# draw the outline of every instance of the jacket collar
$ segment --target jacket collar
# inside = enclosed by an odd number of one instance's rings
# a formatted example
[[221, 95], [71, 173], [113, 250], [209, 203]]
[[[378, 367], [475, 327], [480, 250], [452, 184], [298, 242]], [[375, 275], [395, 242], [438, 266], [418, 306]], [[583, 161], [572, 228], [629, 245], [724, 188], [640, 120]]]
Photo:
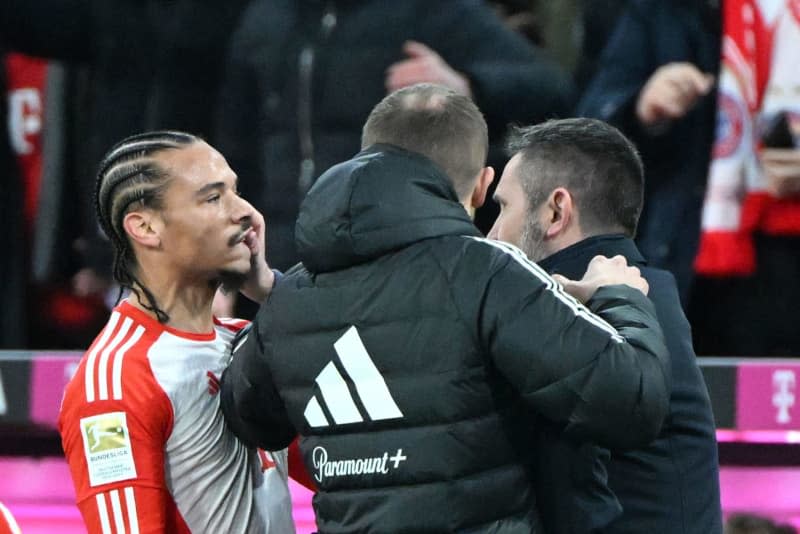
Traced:
[[578, 279], [582, 277], [591, 259], [597, 255], [610, 256], [621, 255], [627, 259], [630, 265], [642, 266], [646, 265], [646, 261], [636, 246], [633, 240], [621, 234], [606, 234], [589, 237], [555, 253], [537, 263], [550, 274], [558, 273], [572, 279]]

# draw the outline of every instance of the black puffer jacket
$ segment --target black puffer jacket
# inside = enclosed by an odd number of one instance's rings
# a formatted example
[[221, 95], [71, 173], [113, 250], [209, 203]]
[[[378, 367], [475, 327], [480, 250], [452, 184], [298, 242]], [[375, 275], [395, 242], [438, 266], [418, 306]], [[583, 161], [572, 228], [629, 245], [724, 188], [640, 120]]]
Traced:
[[590, 304], [613, 328], [562, 293], [545, 273], [510, 247], [480, 238], [446, 177], [424, 157], [378, 145], [324, 174], [303, 203], [297, 229], [298, 248], [307, 268], [288, 273], [259, 311], [253, 332], [236, 352], [224, 379], [222, 405], [232, 430], [247, 442], [270, 448], [284, 447], [299, 431], [305, 464], [320, 488], [313, 501], [320, 532], [474, 532], [521, 533], [540, 532], [531, 484], [525, 468], [527, 437], [534, 428], [524, 411], [529, 407], [551, 419], [566, 422], [567, 434], [616, 446], [642, 445], [657, 435], [667, 406], [668, 360], [651, 303], [639, 292], [624, 286], [601, 287]]

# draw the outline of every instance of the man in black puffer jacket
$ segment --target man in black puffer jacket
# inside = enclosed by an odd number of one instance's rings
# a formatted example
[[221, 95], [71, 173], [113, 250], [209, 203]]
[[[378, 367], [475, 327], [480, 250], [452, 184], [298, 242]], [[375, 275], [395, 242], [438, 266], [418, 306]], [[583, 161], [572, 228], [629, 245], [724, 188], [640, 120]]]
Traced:
[[260, 310], [250, 335], [238, 344], [223, 379], [221, 405], [231, 428], [243, 441], [269, 449], [284, 447], [299, 433], [304, 462], [319, 488], [313, 502], [320, 532], [463, 532], [528, 533], [541, 531], [527, 464], [534, 427], [529, 409], [565, 424], [567, 435], [616, 447], [643, 445], [658, 434], [667, 405], [669, 362], [652, 305], [636, 287], [646, 290], [636, 269], [625, 267], [620, 258], [594, 260], [582, 282], [565, 281], [567, 290], [587, 302], [588, 310], [514, 247], [480, 238], [467, 213], [482, 202], [494, 172], [484, 165], [487, 143], [486, 124], [472, 101], [440, 86], [418, 85], [393, 93], [375, 107], [364, 129], [364, 151], [324, 174], [303, 203], [297, 226], [297, 243], [304, 265], [286, 274]]

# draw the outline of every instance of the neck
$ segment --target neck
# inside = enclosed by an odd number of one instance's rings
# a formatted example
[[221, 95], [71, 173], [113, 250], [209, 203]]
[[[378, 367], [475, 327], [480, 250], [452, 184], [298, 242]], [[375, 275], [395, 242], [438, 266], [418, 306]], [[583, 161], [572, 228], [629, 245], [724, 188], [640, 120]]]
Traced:
[[[176, 276], [148, 276], [141, 272], [139, 279], [148, 289], [155, 298], [157, 306], [170, 317], [166, 324], [171, 327], [180, 330], [193, 333], [207, 333], [213, 329], [212, 303], [216, 289], [208, 280], [199, 280], [185, 281]], [[140, 287], [137, 287], [141, 296], [137, 298], [135, 292], [130, 299], [131, 304], [157, 319], [156, 314], [144, 307], [150, 305]]]

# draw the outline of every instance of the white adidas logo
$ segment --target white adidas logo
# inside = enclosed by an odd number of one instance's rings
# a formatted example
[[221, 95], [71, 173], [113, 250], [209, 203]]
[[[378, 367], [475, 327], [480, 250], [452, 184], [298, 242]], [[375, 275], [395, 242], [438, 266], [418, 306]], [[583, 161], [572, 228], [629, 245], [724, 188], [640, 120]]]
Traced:
[[[379, 420], [402, 418], [403, 414], [397, 406], [388, 389], [384, 379], [370, 357], [354, 325], [348, 329], [334, 344], [334, 348], [347, 374], [355, 386], [357, 393], [369, 419], [374, 421]], [[333, 420], [333, 424], [324, 412], [316, 395], [307, 404], [304, 415], [311, 427], [321, 427], [362, 422], [364, 418], [356, 405], [345, 380], [332, 360], [325, 367], [316, 378], [322, 398]]]

